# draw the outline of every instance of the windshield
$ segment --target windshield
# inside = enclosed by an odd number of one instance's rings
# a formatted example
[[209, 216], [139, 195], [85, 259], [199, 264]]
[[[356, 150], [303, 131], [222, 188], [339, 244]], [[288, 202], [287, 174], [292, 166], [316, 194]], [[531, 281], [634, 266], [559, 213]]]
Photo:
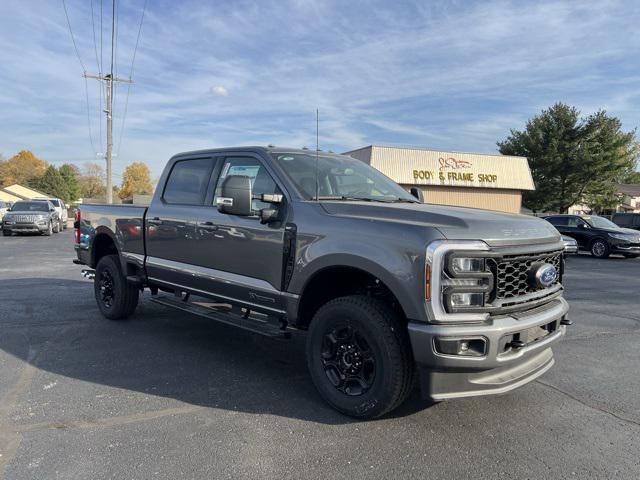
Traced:
[[590, 225], [595, 228], [615, 229], [619, 231], [620, 227], [606, 218], [597, 216], [584, 216], [580, 218], [582, 218]]
[[12, 211], [25, 211], [44, 212], [48, 212], [48, 203], [44, 202], [16, 202], [12, 208]]
[[408, 193], [401, 187], [383, 174], [361, 161], [344, 156], [316, 156], [312, 154], [288, 153], [273, 153], [272, 156], [306, 200], [316, 199], [316, 161], [318, 173], [318, 199], [387, 201], [403, 201], [416, 202], [415, 198]]

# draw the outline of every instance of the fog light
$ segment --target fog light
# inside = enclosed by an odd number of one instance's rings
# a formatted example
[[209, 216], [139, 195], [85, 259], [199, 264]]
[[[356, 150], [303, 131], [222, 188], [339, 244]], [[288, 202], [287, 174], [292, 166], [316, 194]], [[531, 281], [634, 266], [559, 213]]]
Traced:
[[456, 338], [440, 337], [434, 339], [434, 346], [437, 353], [448, 355], [471, 356], [484, 356], [486, 352], [486, 338]]
[[457, 292], [451, 294], [450, 298], [451, 306], [454, 307], [463, 307], [482, 306], [484, 303], [484, 294], [480, 293]]

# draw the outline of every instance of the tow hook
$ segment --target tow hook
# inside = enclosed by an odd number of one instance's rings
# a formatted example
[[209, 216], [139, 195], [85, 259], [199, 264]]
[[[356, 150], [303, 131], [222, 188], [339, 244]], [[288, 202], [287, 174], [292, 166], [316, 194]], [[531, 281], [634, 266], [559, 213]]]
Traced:
[[514, 348], [522, 348], [526, 346], [525, 342], [518, 340], [514, 340], [510, 342], [511, 347]]
[[566, 317], [563, 317], [560, 322], [561, 324], [562, 325], [569, 326], [573, 324], [573, 321], [570, 319]]
[[95, 270], [91, 269], [83, 269], [81, 272], [82, 276], [90, 280], [93, 280], [95, 277]]

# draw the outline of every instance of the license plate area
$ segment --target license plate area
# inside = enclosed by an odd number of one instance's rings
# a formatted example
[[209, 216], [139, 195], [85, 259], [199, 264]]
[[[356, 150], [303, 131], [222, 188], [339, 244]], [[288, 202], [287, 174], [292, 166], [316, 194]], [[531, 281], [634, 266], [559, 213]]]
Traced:
[[555, 332], [559, 326], [559, 319], [545, 324], [528, 328], [516, 333], [507, 335], [501, 338], [499, 344], [499, 355], [507, 354], [513, 350], [512, 343], [513, 342], [522, 346], [528, 346], [540, 341]]

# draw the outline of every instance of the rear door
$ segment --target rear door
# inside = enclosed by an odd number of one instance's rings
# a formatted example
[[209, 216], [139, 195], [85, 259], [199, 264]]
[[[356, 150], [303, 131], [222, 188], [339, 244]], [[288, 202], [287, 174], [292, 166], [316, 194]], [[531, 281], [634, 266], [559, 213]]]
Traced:
[[146, 250], [146, 267], [150, 278], [174, 285], [187, 286], [194, 284], [194, 280], [188, 270], [188, 266], [199, 264], [201, 256], [199, 239], [196, 234], [196, 221], [202, 214], [202, 210], [210, 211], [207, 205], [211, 177], [217, 162], [211, 155], [200, 157], [182, 158], [174, 162], [169, 173], [159, 200], [152, 203], [147, 212], [145, 220]]

